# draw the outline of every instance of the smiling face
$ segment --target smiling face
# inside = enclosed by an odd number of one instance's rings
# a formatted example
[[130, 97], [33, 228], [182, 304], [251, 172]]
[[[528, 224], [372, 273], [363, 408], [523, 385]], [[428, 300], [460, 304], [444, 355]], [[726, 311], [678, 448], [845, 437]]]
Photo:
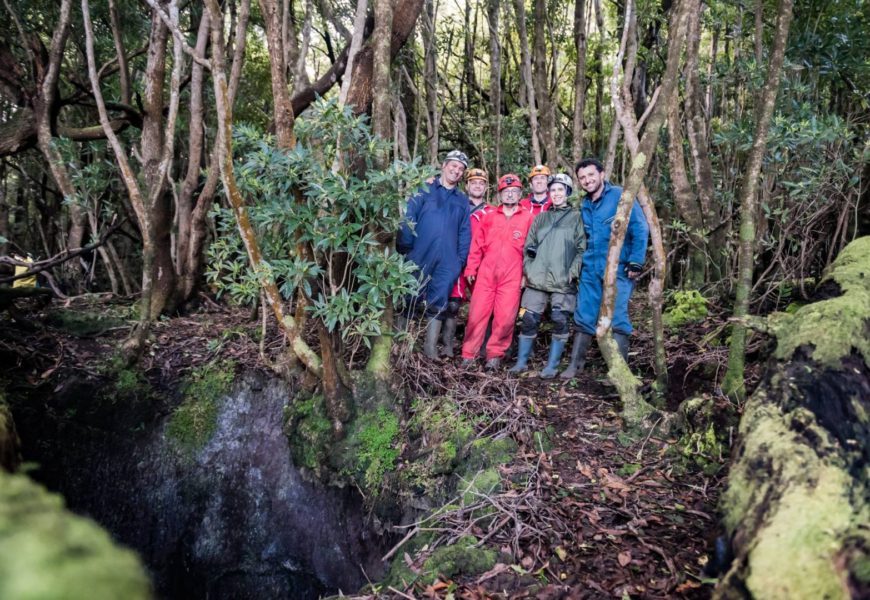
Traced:
[[548, 175], [536, 175], [530, 179], [530, 186], [533, 194], [541, 196], [547, 192]]
[[[487, 182], [482, 179], [477, 178], [469, 180], [466, 186], [468, 196], [472, 201], [484, 199], [487, 189]], [[475, 202], [477, 205], [479, 202]]]
[[562, 183], [552, 183], [549, 187], [550, 198], [554, 207], [559, 208], [565, 204], [567, 199], [567, 189]]
[[600, 194], [604, 181], [604, 173], [598, 170], [595, 165], [589, 165], [577, 170], [577, 175], [578, 181], [580, 185], [593, 199], [597, 199]]
[[465, 165], [459, 161], [451, 160], [447, 160], [442, 164], [441, 175], [441, 182], [445, 187], [450, 188], [454, 187], [461, 179], [465, 171]]

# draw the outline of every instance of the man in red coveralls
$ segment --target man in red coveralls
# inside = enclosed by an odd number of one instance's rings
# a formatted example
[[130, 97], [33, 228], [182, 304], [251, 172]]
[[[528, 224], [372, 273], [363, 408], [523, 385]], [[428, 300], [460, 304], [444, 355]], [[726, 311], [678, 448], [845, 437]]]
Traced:
[[529, 174], [529, 182], [531, 190], [530, 194], [520, 201], [520, 206], [529, 211], [535, 216], [550, 209], [552, 203], [549, 195], [548, 186], [551, 170], [545, 165], [536, 165], [531, 170]]
[[497, 189], [501, 206], [483, 214], [472, 240], [472, 245], [464, 273], [468, 281], [474, 285], [465, 337], [462, 348], [463, 366], [470, 366], [477, 355], [484, 340], [488, 321], [492, 315], [491, 335], [486, 345], [486, 370], [493, 370], [498, 368], [512, 338], [515, 321], [519, 306], [522, 275], [524, 243], [534, 217], [531, 212], [519, 207], [522, 185], [517, 175], [507, 174], [499, 180]]

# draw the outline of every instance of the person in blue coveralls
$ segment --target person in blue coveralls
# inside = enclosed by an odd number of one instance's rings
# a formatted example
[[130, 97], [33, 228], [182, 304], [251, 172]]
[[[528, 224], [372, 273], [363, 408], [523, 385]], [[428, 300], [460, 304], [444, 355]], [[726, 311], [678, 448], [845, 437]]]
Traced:
[[[611, 232], [611, 227], [623, 189], [606, 180], [602, 164], [597, 159], [587, 158], [578, 162], [574, 170], [578, 181], [585, 194], [581, 207], [581, 214], [587, 240], [586, 248], [583, 255], [580, 280], [574, 317], [575, 333], [570, 364], [559, 376], [564, 379], [570, 379], [583, 369], [587, 350], [595, 333], [601, 301], [604, 275]], [[636, 200], [632, 208], [624, 242], [619, 260], [616, 285], [617, 291], [612, 327], [612, 334], [622, 356], [627, 361], [629, 338], [633, 330], [628, 313], [628, 304], [637, 278], [642, 271], [648, 243], [649, 227], [639, 205]]]
[[449, 294], [467, 259], [471, 242], [471, 233], [469, 199], [458, 187], [468, 163], [468, 157], [461, 151], [453, 150], [447, 154], [441, 168], [440, 176], [419, 191], [409, 200], [396, 242], [397, 251], [417, 265], [421, 285], [418, 301], [422, 301], [427, 322], [424, 352], [428, 358], [438, 358], [436, 346], [441, 330]]

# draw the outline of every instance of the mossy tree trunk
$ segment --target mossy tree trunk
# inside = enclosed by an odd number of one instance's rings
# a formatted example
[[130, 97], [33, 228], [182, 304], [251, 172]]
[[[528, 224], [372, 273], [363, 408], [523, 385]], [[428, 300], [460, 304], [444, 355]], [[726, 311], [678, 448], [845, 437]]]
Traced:
[[[754, 255], [756, 232], [755, 216], [758, 209], [757, 190], [768, 134], [776, 100], [792, 14], [793, 0], [779, 0], [776, 30], [765, 83], [760, 96], [756, 114], [755, 136], [740, 190], [740, 216], [738, 273], [733, 314], [738, 320], [749, 313], [749, 302], [755, 263]], [[736, 322], [732, 329], [727, 371], [722, 384], [723, 391], [732, 399], [739, 400], [745, 397], [744, 373], [746, 337], [746, 326]]]
[[870, 256], [870, 237], [864, 237], [848, 246], [834, 264], [823, 286], [842, 289], [842, 295], [806, 306], [793, 315], [775, 315], [767, 319], [769, 329], [778, 339], [774, 360], [756, 391], [746, 403], [733, 464], [721, 503], [726, 529], [731, 538], [735, 559], [716, 589], [717, 598], [870, 598], [870, 467]]

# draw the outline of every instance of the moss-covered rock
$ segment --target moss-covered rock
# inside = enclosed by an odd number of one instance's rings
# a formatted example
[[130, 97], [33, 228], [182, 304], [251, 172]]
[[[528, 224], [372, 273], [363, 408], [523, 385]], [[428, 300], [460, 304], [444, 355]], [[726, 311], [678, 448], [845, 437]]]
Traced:
[[233, 360], [216, 363], [211, 363], [193, 370], [187, 378], [182, 388], [184, 396], [182, 403], [174, 410], [169, 420], [166, 431], [168, 437], [186, 451], [192, 452], [201, 449], [213, 435], [217, 427], [217, 419], [221, 401], [224, 395], [228, 393], [234, 380], [236, 364]]
[[65, 511], [61, 497], [48, 492], [22, 475], [11, 475], [0, 472], [0, 597], [19, 600], [39, 600], [50, 598], [77, 600], [143, 599], [151, 596], [149, 581], [135, 554], [114, 544], [107, 533], [92, 522]]
[[477, 546], [478, 540], [472, 536], [465, 536], [452, 545], [439, 548], [426, 560], [423, 566], [421, 577], [424, 583], [430, 583], [438, 579], [448, 579], [460, 576], [473, 576], [484, 572], [490, 569], [496, 564], [497, 554], [494, 550]]
[[47, 312], [45, 320], [46, 324], [62, 330], [72, 335], [80, 337], [90, 337], [102, 334], [108, 330], [126, 325], [126, 321], [122, 316], [105, 311], [95, 312], [67, 309], [57, 309]]

